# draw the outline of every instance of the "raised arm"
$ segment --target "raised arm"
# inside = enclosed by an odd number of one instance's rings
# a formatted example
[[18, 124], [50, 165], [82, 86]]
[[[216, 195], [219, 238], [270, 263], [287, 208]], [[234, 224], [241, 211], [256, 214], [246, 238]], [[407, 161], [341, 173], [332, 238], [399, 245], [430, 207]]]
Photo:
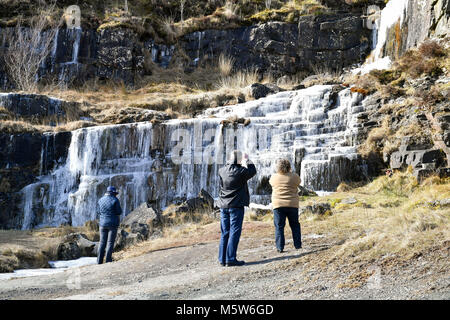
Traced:
[[242, 162], [242, 165], [245, 169], [245, 176], [246, 180], [248, 180], [255, 176], [257, 172], [254, 163], [248, 158], [248, 154], [244, 154], [244, 158]]

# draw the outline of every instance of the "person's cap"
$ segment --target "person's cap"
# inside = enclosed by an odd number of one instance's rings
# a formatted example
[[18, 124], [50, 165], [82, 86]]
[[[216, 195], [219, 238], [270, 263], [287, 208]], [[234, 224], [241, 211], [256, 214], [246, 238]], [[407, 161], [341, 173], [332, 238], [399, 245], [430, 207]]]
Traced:
[[107, 188], [107, 192], [113, 194], [118, 194], [118, 193], [115, 187], [113, 186], [108, 186]]

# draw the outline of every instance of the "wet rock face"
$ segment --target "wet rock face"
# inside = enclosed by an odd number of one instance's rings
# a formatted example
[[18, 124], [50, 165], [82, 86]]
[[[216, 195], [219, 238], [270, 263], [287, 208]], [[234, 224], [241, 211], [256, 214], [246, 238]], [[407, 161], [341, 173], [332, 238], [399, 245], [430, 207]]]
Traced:
[[183, 48], [192, 60], [201, 60], [206, 57], [217, 57], [222, 53], [226, 53], [236, 59], [235, 64], [238, 69], [256, 67], [262, 72], [270, 72], [277, 75], [293, 74], [302, 70], [311, 70], [312, 65], [320, 64], [325, 68], [335, 69], [341, 66], [345, 66], [359, 61], [367, 54], [369, 30], [362, 28], [362, 18], [352, 15], [325, 15], [323, 16], [307, 16], [301, 17], [298, 25], [279, 22], [270, 22], [259, 25], [228, 30], [208, 30], [187, 35], [182, 39]]
[[[156, 44], [153, 39], [143, 38], [131, 29], [122, 28], [104, 29], [100, 31], [76, 29], [59, 29], [45, 65], [40, 71], [40, 76], [48, 76], [74, 84], [93, 78], [122, 80], [127, 84], [133, 85], [136, 76], [144, 75], [152, 71], [146, 70], [146, 59], [152, 61], [162, 67], [168, 67], [173, 55], [180, 49], [186, 52], [190, 59], [185, 67], [190, 70], [201, 62], [216, 58], [222, 53], [226, 53], [236, 59], [236, 68], [256, 68], [261, 72], [269, 72], [278, 76], [297, 73], [302, 70], [311, 70], [312, 65], [320, 63], [326, 68], [335, 68], [361, 61], [368, 49], [369, 30], [363, 29], [360, 14], [340, 14], [338, 15], [309, 16], [301, 17], [298, 24], [293, 24], [278, 22], [270, 22], [259, 25], [226, 30], [207, 30], [186, 35], [179, 42], [179, 49], [172, 45]], [[6, 51], [14, 28], [0, 28], [0, 53]], [[0, 63], [0, 87], [5, 88], [11, 87], [4, 67]]]
[[419, 0], [409, 0], [406, 7], [406, 14], [403, 15], [402, 23], [399, 21], [393, 24], [388, 30], [388, 36], [384, 50], [384, 54], [396, 58], [400, 56], [409, 49], [416, 46], [429, 37], [443, 37], [447, 36], [450, 30], [450, 0], [425, 1]]
[[[38, 176], [46, 174], [65, 162], [71, 138], [71, 132], [62, 132], [53, 134], [29, 133], [9, 135], [9, 134], [0, 133], [0, 144], [2, 147], [0, 154], [0, 228], [20, 228], [23, 222], [23, 210], [19, 209], [22, 201], [22, 195], [18, 192], [24, 187], [34, 182]], [[36, 216], [34, 220], [37, 222], [41, 219], [42, 211], [42, 206], [36, 205]], [[36, 203], [40, 203], [39, 199], [36, 199]], [[39, 192], [35, 195], [39, 198]]]
[[[63, 163], [67, 157], [68, 147], [70, 143], [71, 136], [71, 132], [62, 132], [60, 133], [30, 133], [16, 134], [12, 135], [8, 134], [0, 133], [0, 143], [2, 146], [2, 151], [0, 154], [0, 170], [7, 172], [14, 172], [14, 170], [25, 170], [34, 175], [45, 174], [52, 170], [59, 164]], [[21, 188], [16, 184], [15, 188]]]
[[132, 83], [134, 78], [135, 66], [134, 55], [135, 57], [135, 44], [138, 43], [137, 35], [132, 30], [126, 29], [114, 29], [112, 30], [102, 30], [99, 35], [98, 42], [98, 54], [97, 65], [98, 63], [97, 75], [102, 79], [113, 79], [115, 78], [124, 80], [125, 83]]

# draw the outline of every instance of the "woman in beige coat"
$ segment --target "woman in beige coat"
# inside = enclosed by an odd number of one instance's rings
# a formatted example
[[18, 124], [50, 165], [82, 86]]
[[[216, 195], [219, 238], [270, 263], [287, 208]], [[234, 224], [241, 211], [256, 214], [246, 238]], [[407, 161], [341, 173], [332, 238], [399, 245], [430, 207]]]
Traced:
[[295, 249], [299, 249], [302, 247], [301, 234], [298, 211], [299, 203], [298, 188], [300, 184], [300, 177], [295, 173], [291, 172], [291, 165], [288, 159], [278, 159], [276, 166], [276, 173], [271, 176], [269, 182], [272, 187], [272, 202], [274, 217], [276, 248], [279, 253], [283, 252], [285, 243], [284, 230], [286, 219], [288, 219], [292, 234]]

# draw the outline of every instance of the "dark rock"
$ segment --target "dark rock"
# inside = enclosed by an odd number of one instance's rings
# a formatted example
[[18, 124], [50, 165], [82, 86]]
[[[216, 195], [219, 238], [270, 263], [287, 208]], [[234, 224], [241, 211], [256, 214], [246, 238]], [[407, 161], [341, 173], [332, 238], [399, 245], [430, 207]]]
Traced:
[[[118, 232], [115, 243], [114, 248], [115, 251], [124, 249], [134, 245], [147, 239], [143, 234], [139, 233], [130, 233], [126, 231], [123, 229], [119, 229]], [[135, 224], [135, 231], [139, 231], [138, 230], [142, 231], [146, 228], [145, 227], [141, 228], [139, 228], [139, 224]]]
[[[0, 133], [0, 143], [1, 147], [0, 158], [0, 228], [22, 228], [23, 211], [17, 207], [21, 199], [21, 194], [14, 194], [27, 185], [34, 183], [39, 175], [47, 174], [59, 165], [65, 162], [67, 156], [71, 138], [71, 132], [62, 132], [58, 133], [30, 133], [14, 134]], [[41, 204], [32, 209], [35, 213], [35, 220], [32, 225], [40, 224], [40, 213], [42, 210], [42, 201], [36, 201]], [[43, 192], [48, 192], [48, 184], [44, 183], [36, 186], [36, 198]]]
[[248, 94], [255, 99], [259, 99], [265, 97], [270, 93], [272, 93], [271, 89], [264, 85], [259, 83], [254, 83], [248, 87]]
[[191, 198], [181, 203], [181, 204], [169, 206], [163, 213], [163, 218], [166, 222], [171, 223], [176, 220], [180, 216], [184, 216], [187, 220], [195, 213], [203, 213], [207, 214], [212, 215], [214, 211], [214, 200], [210, 194], [202, 189], [197, 197]]
[[156, 211], [153, 207], [149, 207], [147, 203], [143, 203], [125, 217], [121, 223], [124, 227], [130, 227], [134, 224], [145, 224], [152, 227], [156, 226], [160, 221], [160, 212]]
[[114, 246], [114, 251], [119, 250], [120, 250], [126, 247], [127, 243], [127, 238], [129, 234], [128, 232], [127, 232], [123, 229], [119, 229], [117, 233], [117, 234]]
[[399, 151], [393, 152], [390, 157], [390, 164], [391, 168], [396, 169], [404, 168], [410, 165], [414, 168], [421, 168], [425, 165], [429, 169], [433, 169], [438, 168], [445, 165], [445, 161], [446, 155], [442, 150], [437, 150], [433, 149], [429, 150], [412, 150], [410, 151], [406, 150], [406, 146], [401, 146]]
[[301, 196], [317, 196], [317, 193], [312, 190], [310, 190], [300, 185], [298, 188], [299, 192], [298, 190], [298, 195]]
[[63, 242], [58, 245], [57, 250], [57, 259], [60, 260], [72, 260], [80, 258], [82, 256], [82, 252], [77, 243], [78, 242]]
[[130, 227], [130, 230], [132, 234], [137, 234], [141, 235], [143, 239], [147, 239], [147, 238], [149, 235], [149, 228], [148, 224], [133, 222]]
[[135, 71], [134, 58], [135, 47], [139, 42], [136, 34], [130, 29], [116, 28], [114, 29], [107, 29], [101, 31], [98, 37], [97, 74], [100, 79], [119, 79], [128, 84], [133, 84]]
[[361, 61], [369, 49], [368, 42], [362, 41], [363, 37], [370, 38], [370, 30], [362, 28], [362, 17], [350, 14], [335, 14], [337, 15], [301, 16], [298, 24], [278, 22], [269, 22], [252, 26], [226, 30], [207, 30], [186, 35], [181, 40], [181, 44], [184, 50], [192, 60], [196, 59], [200, 53], [200, 60], [225, 52], [234, 58], [236, 68], [240, 69], [257, 68], [263, 73], [269, 73], [278, 77], [306, 70], [311, 70], [311, 66], [319, 64], [327, 68], [333, 69]]
[[331, 212], [331, 205], [328, 203], [316, 203], [314, 204], [309, 206], [301, 207], [299, 209], [299, 213], [304, 213], [309, 212], [313, 214], [322, 215]]
[[425, 179], [435, 173], [435, 171], [431, 169], [417, 169], [416, 171], [415, 169], [413, 173], [417, 180], [419, 184], [420, 183]]
[[[25, 119], [32, 122], [42, 123], [42, 119], [51, 117], [57, 121], [65, 121], [69, 118], [74, 121], [80, 118], [72, 116], [81, 113], [79, 104], [75, 102], [69, 102], [59, 99], [47, 96], [47, 95], [14, 93], [0, 93], [0, 105], [2, 106], [17, 118]], [[70, 110], [70, 114], [66, 111]]]
[[[68, 246], [74, 248], [74, 243], [80, 252], [80, 256], [94, 257], [97, 255], [98, 243], [99, 242], [94, 242], [87, 239], [86, 235], [85, 235], [81, 233], [73, 233], [64, 237], [62, 241], [62, 244], [66, 244], [65, 248], [66, 247]], [[69, 259], [61, 259], [64, 260], [71, 260]]]
[[[225, 52], [235, 59], [235, 67], [239, 69], [257, 68], [261, 73], [268, 73], [278, 77], [288, 74], [295, 74], [300, 71], [311, 70], [312, 65], [319, 64], [327, 68], [335, 68], [361, 62], [369, 50], [368, 41], [363, 39], [370, 39], [370, 30], [362, 28], [362, 19], [359, 14], [349, 13], [314, 16], [300, 16], [298, 24], [278, 22], [268, 22], [262, 24], [224, 30], [213, 29], [195, 32], [185, 35], [178, 41], [179, 49], [173, 45], [157, 43], [146, 35], [139, 35], [134, 29], [123, 27], [102, 29], [98, 31], [93, 29], [81, 30], [59, 29], [55, 50], [45, 62], [45, 68], [41, 68], [40, 75], [44, 77], [63, 79], [67, 83], [82, 83], [91, 78], [122, 80], [127, 85], [133, 85], [137, 77], [151, 73], [147, 63], [149, 59], [160, 67], [167, 68], [173, 56], [180, 50], [186, 52], [188, 59], [182, 62], [185, 72], [192, 72], [194, 68]], [[5, 40], [0, 43], [0, 50], [6, 48], [13, 32], [13, 28], [1, 28], [0, 37]], [[0, 64], [0, 83], [2, 88], [12, 87], [2, 62]], [[76, 43], [78, 48], [78, 55], [74, 61], [74, 50]]]
[[299, 84], [295, 86], [290, 90], [296, 91], [294, 90], [299, 90], [304, 89], [306, 88], [304, 84]]
[[206, 190], [202, 189], [201, 190], [199, 193], [198, 197], [206, 201], [206, 204], [207, 202], [209, 208], [214, 208], [214, 199]]
[[439, 168], [438, 172], [439, 174], [439, 176], [442, 180], [442, 178], [446, 178], [450, 177], [450, 168]]
[[95, 118], [96, 121], [102, 123], [122, 124], [129, 123], [141, 122], [152, 121], [162, 121], [170, 119], [169, 115], [164, 112], [139, 108], [127, 107], [118, 110], [112, 114], [108, 111], [99, 113]]
[[258, 206], [250, 205], [250, 208], [255, 215], [258, 216], [258, 217], [267, 215], [272, 214], [272, 210], [271, 209], [260, 206]]

